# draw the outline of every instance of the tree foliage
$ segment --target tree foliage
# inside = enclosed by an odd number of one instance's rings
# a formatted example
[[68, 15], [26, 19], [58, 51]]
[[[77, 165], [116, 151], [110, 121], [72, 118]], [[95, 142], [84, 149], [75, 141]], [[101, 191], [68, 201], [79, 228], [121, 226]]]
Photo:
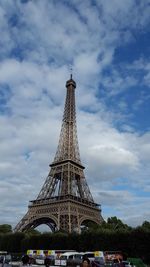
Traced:
[[0, 234], [3, 233], [1, 234], [11, 233], [12, 231], [12, 226], [8, 224], [3, 224], [1, 225], [0, 226]]
[[33, 229], [32, 228], [27, 230], [26, 229], [25, 233], [30, 236], [31, 235], [38, 235], [42, 233], [38, 231], [39, 230]]

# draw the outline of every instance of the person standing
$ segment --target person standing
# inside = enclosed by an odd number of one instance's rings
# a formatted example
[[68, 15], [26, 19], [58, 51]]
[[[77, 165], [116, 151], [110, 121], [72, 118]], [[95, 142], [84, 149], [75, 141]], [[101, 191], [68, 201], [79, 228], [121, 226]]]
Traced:
[[83, 258], [82, 262], [80, 266], [81, 267], [91, 267], [91, 264], [89, 259], [87, 258]]
[[49, 267], [50, 265], [50, 261], [49, 257], [46, 257], [44, 261], [44, 263], [45, 267]]
[[3, 267], [5, 262], [5, 257], [6, 256], [2, 255], [0, 257], [0, 267]]
[[29, 263], [30, 259], [28, 255], [24, 255], [22, 258], [22, 266], [25, 267], [29, 267]]

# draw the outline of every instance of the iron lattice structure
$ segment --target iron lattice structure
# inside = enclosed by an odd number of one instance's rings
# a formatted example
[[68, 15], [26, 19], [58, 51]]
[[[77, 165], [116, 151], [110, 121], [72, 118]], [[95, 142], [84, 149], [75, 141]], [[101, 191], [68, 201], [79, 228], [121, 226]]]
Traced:
[[43, 186], [36, 200], [31, 201], [28, 207], [28, 211], [15, 228], [15, 231], [23, 231], [30, 228], [34, 228], [41, 224], [46, 224], [50, 227], [52, 231], [61, 230], [69, 232], [75, 231], [80, 233], [82, 223], [87, 220], [92, 221], [98, 224], [102, 223], [103, 219], [101, 215], [100, 205], [95, 204], [84, 175], [84, 168], [81, 163], [78, 143], [77, 134], [76, 118], [75, 97], [75, 92], [76, 84], [71, 75], [70, 79], [66, 83], [67, 91], [63, 118], [59, 142], [55, 157], [53, 162], [50, 166], [51, 168]]

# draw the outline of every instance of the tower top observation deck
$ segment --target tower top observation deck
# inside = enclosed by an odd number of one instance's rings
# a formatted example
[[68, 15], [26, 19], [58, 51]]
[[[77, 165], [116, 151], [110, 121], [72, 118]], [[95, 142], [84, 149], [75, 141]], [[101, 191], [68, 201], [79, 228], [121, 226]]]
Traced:
[[73, 86], [71, 87], [76, 88], [76, 82], [72, 79], [72, 75], [71, 73], [70, 78], [66, 83], [66, 86], [67, 88]]

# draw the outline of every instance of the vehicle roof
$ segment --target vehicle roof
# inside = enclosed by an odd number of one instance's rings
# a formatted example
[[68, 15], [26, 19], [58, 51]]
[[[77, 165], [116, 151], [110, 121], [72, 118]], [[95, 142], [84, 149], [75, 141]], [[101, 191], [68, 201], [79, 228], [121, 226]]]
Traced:
[[84, 254], [81, 252], [66, 252], [61, 255], [61, 256], [65, 256], [79, 254]]
[[93, 253], [94, 255], [94, 252], [92, 251], [87, 251], [82, 253], [86, 254], [89, 253]]

